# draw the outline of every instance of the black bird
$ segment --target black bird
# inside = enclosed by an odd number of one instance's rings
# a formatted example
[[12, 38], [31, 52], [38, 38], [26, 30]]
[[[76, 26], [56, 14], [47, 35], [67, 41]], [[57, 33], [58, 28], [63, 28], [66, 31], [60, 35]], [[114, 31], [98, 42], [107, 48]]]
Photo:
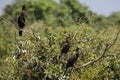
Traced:
[[61, 51], [61, 55], [60, 53], [59, 59], [63, 54], [67, 54], [69, 50], [70, 46], [70, 35], [66, 37], [66, 39], [65, 43], [62, 48]]
[[77, 46], [76, 50], [76, 54], [70, 57], [68, 60], [66, 65], [66, 69], [65, 74], [67, 70], [69, 67], [74, 67], [74, 65], [76, 62], [79, 56], [79, 48]]
[[24, 29], [25, 23], [25, 13], [24, 15], [25, 11], [26, 8], [24, 4], [22, 7], [22, 11], [19, 16], [18, 18], [18, 22], [19, 32], [19, 36], [22, 36], [23, 29], [22, 31], [23, 27]]

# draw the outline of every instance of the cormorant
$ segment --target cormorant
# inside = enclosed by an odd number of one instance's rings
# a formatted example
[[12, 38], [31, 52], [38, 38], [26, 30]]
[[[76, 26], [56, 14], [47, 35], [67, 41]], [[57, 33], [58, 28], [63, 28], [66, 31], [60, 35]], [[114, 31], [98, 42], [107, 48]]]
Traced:
[[68, 60], [66, 65], [66, 69], [65, 74], [67, 70], [69, 67], [74, 67], [74, 65], [76, 62], [79, 56], [79, 48], [77, 46], [76, 50], [76, 54], [70, 57]]
[[66, 40], [63, 46], [62, 45], [61, 53], [59, 57], [60, 58], [63, 54], [67, 54], [69, 50], [70, 46], [70, 35], [68, 36], [66, 36]]
[[19, 36], [22, 36], [23, 29], [22, 31], [23, 27], [24, 29], [25, 23], [25, 13], [24, 15], [25, 11], [26, 8], [24, 4], [22, 7], [22, 11], [19, 16], [18, 18], [18, 22], [19, 32]]

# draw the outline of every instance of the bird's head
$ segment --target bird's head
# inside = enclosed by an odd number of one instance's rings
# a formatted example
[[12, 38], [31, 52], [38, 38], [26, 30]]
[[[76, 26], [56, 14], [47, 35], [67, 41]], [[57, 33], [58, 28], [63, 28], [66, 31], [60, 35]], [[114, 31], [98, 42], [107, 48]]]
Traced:
[[79, 50], [79, 47], [76, 47], [76, 52], [80, 51]]
[[66, 37], [66, 39], [70, 39], [70, 34], [67, 34]]
[[80, 52], [79, 51], [79, 47], [76, 47], [76, 56], [78, 57]]
[[69, 43], [70, 43], [70, 35], [66, 35], [66, 42]]

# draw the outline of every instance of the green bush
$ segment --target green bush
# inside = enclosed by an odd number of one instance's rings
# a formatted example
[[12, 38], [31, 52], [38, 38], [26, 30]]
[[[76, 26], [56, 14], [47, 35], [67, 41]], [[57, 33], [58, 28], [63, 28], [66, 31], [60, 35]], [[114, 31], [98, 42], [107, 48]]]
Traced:
[[[23, 36], [22, 37], [18, 36], [17, 23], [17, 19], [21, 10], [21, 6], [23, 5], [23, 0], [17, 0], [11, 5], [7, 5], [4, 12], [0, 19], [0, 66], [1, 64], [0, 71], [0, 79], [3, 80], [39, 80], [75, 80], [75, 79], [80, 80], [104, 80], [102, 79], [109, 80], [119, 80], [120, 78], [120, 58], [119, 60], [120, 54], [120, 36], [119, 34], [116, 41], [114, 40], [119, 29], [118, 24], [119, 26], [119, 19], [116, 17], [119, 17], [119, 13], [112, 15], [108, 18], [104, 17], [105, 16], [99, 15], [99, 16], [94, 13], [90, 11], [88, 11], [88, 8], [79, 3], [78, 4], [78, 0], [61, 0], [60, 3], [56, 3], [54, 0], [48, 1], [50, 0], [29, 0], [25, 2], [26, 6], [27, 6], [26, 15], [26, 25], [23, 32]], [[76, 47], [80, 47], [80, 55], [76, 64], [75, 63], [75, 68], [69, 68], [66, 74], [64, 75], [66, 65], [68, 57], [75, 54], [75, 49]], [[66, 36], [66, 35], [70, 35], [70, 42], [71, 46], [69, 51], [67, 55], [62, 57], [65, 59], [58, 60], [58, 56], [60, 55], [61, 48], [64, 43]], [[100, 58], [98, 61], [85, 67], [81, 68], [84, 65], [89, 62], [93, 61], [98, 58], [102, 56], [104, 52], [105, 52], [105, 53], [104, 57]], [[109, 49], [108, 49], [106, 53], [105, 50], [107, 48], [105, 47], [110, 45], [115, 41], [115, 44]], [[13, 55], [17, 55], [15, 54], [22, 54], [21, 57], [17, 58]], [[110, 23], [111, 20], [114, 23]], [[114, 27], [110, 26], [114, 25]]]

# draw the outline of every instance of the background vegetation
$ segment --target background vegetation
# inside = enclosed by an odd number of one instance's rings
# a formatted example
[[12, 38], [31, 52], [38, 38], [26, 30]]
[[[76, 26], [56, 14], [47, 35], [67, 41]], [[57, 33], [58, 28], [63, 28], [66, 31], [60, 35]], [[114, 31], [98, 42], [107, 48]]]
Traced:
[[[7, 5], [4, 10], [4, 14], [0, 18], [0, 66], [0, 79], [3, 80], [59, 80], [96, 80], [120, 80], [120, 36], [118, 32], [120, 31], [120, 12], [113, 13], [110, 17], [106, 17], [102, 15], [98, 15], [88, 10], [88, 7], [83, 5], [76, 0], [60, 0], [60, 3], [58, 3], [54, 0], [29, 0], [25, 2], [24, 0], [15, 0], [12, 5]], [[57, 61], [57, 57], [59, 56], [61, 48], [65, 39], [68, 34], [70, 35], [70, 39], [71, 47], [67, 55], [68, 57], [76, 53], [74, 50], [77, 46], [80, 47], [80, 55], [76, 64], [75, 65], [75, 69], [69, 67], [68, 73], [64, 76], [65, 66], [67, 62], [67, 59], [61, 61], [61, 62]], [[26, 13], [26, 24], [23, 35], [22, 37], [18, 36], [17, 23], [17, 19], [21, 10], [21, 5], [25, 4], [27, 8]], [[24, 54], [18, 60], [13, 56], [16, 54]], [[100, 58], [98, 61], [88, 65], [89, 66], [85, 66], [86, 63], [96, 60], [96, 59]], [[111, 47], [106, 50], [107, 45]]]

